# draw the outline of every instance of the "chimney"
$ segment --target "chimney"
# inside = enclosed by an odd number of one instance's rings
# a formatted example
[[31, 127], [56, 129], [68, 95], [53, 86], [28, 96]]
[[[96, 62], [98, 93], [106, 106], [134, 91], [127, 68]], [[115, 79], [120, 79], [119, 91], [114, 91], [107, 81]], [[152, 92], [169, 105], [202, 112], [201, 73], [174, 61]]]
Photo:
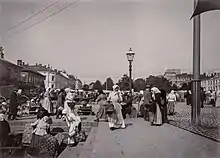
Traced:
[[22, 60], [17, 60], [17, 64], [18, 66], [22, 66]]

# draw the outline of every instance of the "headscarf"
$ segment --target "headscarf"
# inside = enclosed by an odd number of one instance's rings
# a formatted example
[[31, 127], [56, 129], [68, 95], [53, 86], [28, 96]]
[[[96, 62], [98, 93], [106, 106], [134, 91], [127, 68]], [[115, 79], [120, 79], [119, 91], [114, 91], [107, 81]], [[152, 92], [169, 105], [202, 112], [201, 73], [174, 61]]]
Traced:
[[68, 93], [72, 90], [70, 88], [66, 88], [65, 91], [67, 93]]
[[141, 89], [140, 94], [143, 95], [144, 93], [143, 89], [142, 91]]
[[114, 85], [113, 87], [113, 91], [115, 91], [116, 88], [120, 88], [119, 87], [118, 85]]
[[161, 93], [159, 89], [156, 87], [154, 87], [150, 89], [154, 92], [152, 93], [156, 93], [155, 94]]
[[174, 90], [171, 90], [171, 94], [174, 94]]
[[22, 92], [22, 90], [20, 89], [16, 92], [19, 94], [23, 93]]

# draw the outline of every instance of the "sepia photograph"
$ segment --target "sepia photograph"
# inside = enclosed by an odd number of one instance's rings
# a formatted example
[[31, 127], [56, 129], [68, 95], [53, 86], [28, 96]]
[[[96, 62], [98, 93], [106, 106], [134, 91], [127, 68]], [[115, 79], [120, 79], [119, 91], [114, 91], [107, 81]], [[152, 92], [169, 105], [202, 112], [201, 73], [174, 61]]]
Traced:
[[220, 158], [220, 27], [220, 0], [0, 0], [0, 158]]

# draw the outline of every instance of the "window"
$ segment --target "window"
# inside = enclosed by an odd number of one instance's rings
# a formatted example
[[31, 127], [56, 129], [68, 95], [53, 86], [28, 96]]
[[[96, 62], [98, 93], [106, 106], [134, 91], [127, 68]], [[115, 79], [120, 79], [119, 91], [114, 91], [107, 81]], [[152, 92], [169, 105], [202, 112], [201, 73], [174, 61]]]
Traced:
[[52, 76], [52, 81], [54, 81], [54, 76]]
[[54, 84], [53, 85], [52, 83], [51, 88], [54, 88]]

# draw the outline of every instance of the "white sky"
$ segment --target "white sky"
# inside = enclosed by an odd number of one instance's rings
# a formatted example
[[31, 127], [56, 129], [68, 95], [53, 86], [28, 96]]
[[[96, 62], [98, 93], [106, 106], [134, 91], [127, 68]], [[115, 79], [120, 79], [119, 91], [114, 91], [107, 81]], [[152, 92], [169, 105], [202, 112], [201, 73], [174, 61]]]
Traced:
[[[66, 10], [60, 13], [28, 30], [21, 32], [23, 29], [44, 18], [73, 1], [74, 0], [62, 0], [53, 7], [25, 23], [8, 32], [6, 31], [11, 27], [50, 4], [57, 0], [0, 0], [0, 44], [4, 46], [6, 58], [14, 62], [19, 58], [31, 64], [39, 63], [46, 64], [51, 64], [54, 68], [65, 69], [70, 73], [89, 83], [97, 79], [103, 81], [108, 77], [112, 77], [115, 81], [128, 71], [128, 63], [126, 57], [126, 53], [131, 45], [135, 55], [133, 74], [134, 78], [142, 77], [146, 77], [150, 74], [163, 74], [166, 68], [181, 68], [183, 71], [192, 72], [192, 23], [189, 19], [193, 11], [193, 0], [81, 0]], [[216, 11], [203, 14], [202, 19], [201, 71], [208, 71], [220, 68], [220, 52], [219, 54], [220, 46], [220, 11]]]

